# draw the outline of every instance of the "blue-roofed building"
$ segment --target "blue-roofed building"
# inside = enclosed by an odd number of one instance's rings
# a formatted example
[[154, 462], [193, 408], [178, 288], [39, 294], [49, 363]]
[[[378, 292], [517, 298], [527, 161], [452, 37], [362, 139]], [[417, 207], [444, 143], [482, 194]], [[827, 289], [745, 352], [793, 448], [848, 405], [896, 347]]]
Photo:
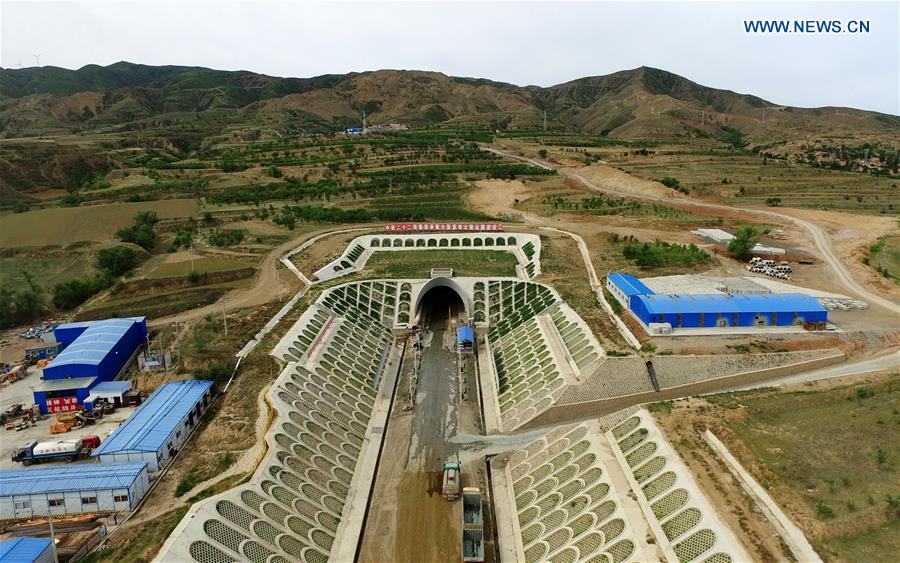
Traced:
[[805, 294], [720, 294], [661, 295], [638, 295], [633, 298], [631, 310], [646, 326], [652, 323], [669, 323], [672, 328], [737, 327], [768, 326], [792, 326], [807, 323], [827, 323], [827, 309], [814, 298]]
[[803, 326], [807, 324], [827, 324], [827, 309], [816, 299], [809, 295], [800, 293], [739, 293], [683, 294], [657, 294], [634, 276], [627, 274], [610, 274], [607, 279], [607, 288], [643, 325], [652, 334], [665, 334], [669, 329]]
[[607, 288], [610, 292], [624, 307], [631, 308], [631, 300], [634, 296], [641, 295], [651, 295], [655, 293], [636, 277], [630, 274], [618, 273], [612, 273], [607, 276]]
[[463, 325], [458, 328], [456, 332], [457, 338], [457, 345], [460, 350], [467, 351], [472, 351], [474, 344], [474, 331], [472, 327], [467, 325]]
[[90, 391], [89, 395], [84, 401], [83, 405], [86, 410], [93, 410], [94, 406], [97, 401], [104, 401], [118, 408], [126, 404], [125, 394], [132, 389], [132, 382], [127, 380], [120, 381], [109, 381], [97, 383]]
[[148, 463], [144, 462], [124, 463], [83, 463], [0, 471], [0, 519], [26, 519], [54, 515], [67, 515], [98, 512], [112, 512], [132, 509], [140, 502], [149, 487]]
[[0, 540], [0, 563], [53, 563], [56, 561], [53, 544], [49, 538], [25, 537], [18, 537], [5, 540]]
[[34, 402], [40, 406], [42, 413], [74, 410], [83, 404], [93, 388], [99, 383], [114, 380], [127, 366], [147, 339], [146, 317], [127, 318], [64, 324], [54, 327], [54, 334], [58, 342], [66, 347], [43, 371], [43, 383], [35, 387]]
[[151, 474], [161, 471], [168, 463], [187, 438], [212, 401], [212, 381], [187, 380], [167, 383], [158, 389], [118, 428], [92, 454], [103, 462], [146, 461]]

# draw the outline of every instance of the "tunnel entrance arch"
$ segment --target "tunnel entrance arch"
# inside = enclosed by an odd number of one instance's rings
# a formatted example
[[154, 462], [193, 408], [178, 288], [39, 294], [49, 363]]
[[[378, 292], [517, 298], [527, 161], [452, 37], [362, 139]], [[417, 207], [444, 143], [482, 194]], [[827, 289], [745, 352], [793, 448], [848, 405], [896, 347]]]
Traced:
[[466, 319], [470, 319], [472, 314], [472, 305], [471, 296], [458, 284], [450, 278], [442, 277], [438, 277], [430, 280], [422, 286], [417, 295], [413, 309], [416, 319], [421, 316], [423, 303], [429, 293], [436, 288], [446, 288], [454, 292], [462, 303]]

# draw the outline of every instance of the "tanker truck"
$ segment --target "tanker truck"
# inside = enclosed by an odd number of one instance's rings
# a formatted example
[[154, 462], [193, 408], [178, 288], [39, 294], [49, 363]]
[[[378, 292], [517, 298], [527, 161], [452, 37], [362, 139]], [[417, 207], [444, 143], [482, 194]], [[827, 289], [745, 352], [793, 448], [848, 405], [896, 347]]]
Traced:
[[76, 440], [64, 440], [49, 442], [30, 442], [17, 449], [11, 456], [13, 462], [20, 462], [27, 466], [44, 461], [56, 461], [69, 460], [74, 461], [88, 456], [93, 448], [99, 446], [100, 439], [95, 436], [86, 436]]

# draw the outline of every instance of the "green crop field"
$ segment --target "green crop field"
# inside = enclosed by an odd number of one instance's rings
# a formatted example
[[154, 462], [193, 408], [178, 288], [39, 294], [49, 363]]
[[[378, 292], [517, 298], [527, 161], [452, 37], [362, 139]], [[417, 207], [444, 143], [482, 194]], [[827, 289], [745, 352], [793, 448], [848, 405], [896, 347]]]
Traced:
[[83, 276], [92, 270], [89, 252], [79, 251], [73, 251], [66, 253], [55, 252], [46, 255], [38, 254], [17, 255], [0, 257], [0, 286], [7, 287], [15, 287], [19, 284], [25, 283], [25, 273], [29, 274], [38, 285], [45, 288], [49, 288], [59, 282]]
[[25, 247], [64, 246], [77, 242], [89, 241], [102, 242], [112, 240], [116, 231], [121, 228], [131, 225], [135, 212], [142, 210], [155, 210], [160, 219], [188, 217], [196, 214], [199, 210], [198, 201], [193, 199], [171, 199], [148, 202], [129, 202], [66, 208], [55, 208], [35, 210], [16, 214], [8, 214], [0, 217], [0, 247]]
[[630, 156], [617, 161], [614, 157], [609, 163], [639, 177], [655, 180], [674, 178], [694, 196], [714, 196], [729, 203], [766, 206], [770, 198], [780, 199], [780, 206], [840, 210], [861, 213], [896, 214], [900, 207], [898, 203], [898, 180], [894, 178], [818, 168], [803, 164], [793, 164], [756, 155], [717, 155], [676, 152], [642, 157]]
[[179, 262], [167, 263], [162, 264], [145, 275], [146, 279], [159, 279], [180, 277], [184, 277], [189, 275], [193, 268], [198, 274], [223, 272], [237, 270], [245, 268], [251, 268], [255, 266], [254, 262], [247, 260], [227, 258], [220, 258], [200, 257], [192, 261], [188, 260]]
[[431, 268], [453, 268], [455, 276], [516, 276], [517, 259], [512, 253], [501, 251], [471, 250], [411, 250], [407, 251], [384, 251], [374, 253], [367, 262], [364, 272], [366, 276], [397, 278], [429, 278]]

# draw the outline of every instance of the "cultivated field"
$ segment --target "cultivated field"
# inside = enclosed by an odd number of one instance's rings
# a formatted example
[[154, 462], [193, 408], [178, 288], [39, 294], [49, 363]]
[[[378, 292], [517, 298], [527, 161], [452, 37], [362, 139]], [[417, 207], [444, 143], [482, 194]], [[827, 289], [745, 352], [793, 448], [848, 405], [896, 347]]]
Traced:
[[116, 231], [131, 224], [135, 213], [142, 210], [155, 210], [160, 219], [167, 219], [189, 217], [196, 214], [199, 210], [198, 202], [193, 199], [173, 199], [157, 201], [134, 203], [125, 202], [110, 204], [65, 208], [50, 208], [0, 216], [0, 247], [22, 247], [65, 246], [76, 242], [89, 241], [104, 242], [112, 240]]
[[6, 256], [0, 257], [0, 286], [12, 287], [26, 282], [25, 273], [29, 274], [38, 285], [48, 288], [61, 281], [79, 277], [91, 271], [91, 262], [90, 253], [83, 248], [66, 252], [58, 251], [43, 253], [22, 252]]
[[607, 162], [641, 178], [659, 180], [669, 177], [675, 179], [694, 196], [711, 197], [733, 204], [766, 205], [769, 198], [777, 198], [781, 206], [847, 211], [857, 213], [897, 214], [898, 179], [819, 168], [751, 155], [736, 155], [695, 153], [687, 149], [646, 156], [613, 157]]
[[199, 257], [193, 260], [189, 259], [175, 262], [165, 262], [143, 276], [148, 279], [158, 279], [173, 278], [189, 276], [192, 270], [198, 274], [226, 272], [254, 267], [254, 262], [249, 260], [232, 258], [208, 257]]

